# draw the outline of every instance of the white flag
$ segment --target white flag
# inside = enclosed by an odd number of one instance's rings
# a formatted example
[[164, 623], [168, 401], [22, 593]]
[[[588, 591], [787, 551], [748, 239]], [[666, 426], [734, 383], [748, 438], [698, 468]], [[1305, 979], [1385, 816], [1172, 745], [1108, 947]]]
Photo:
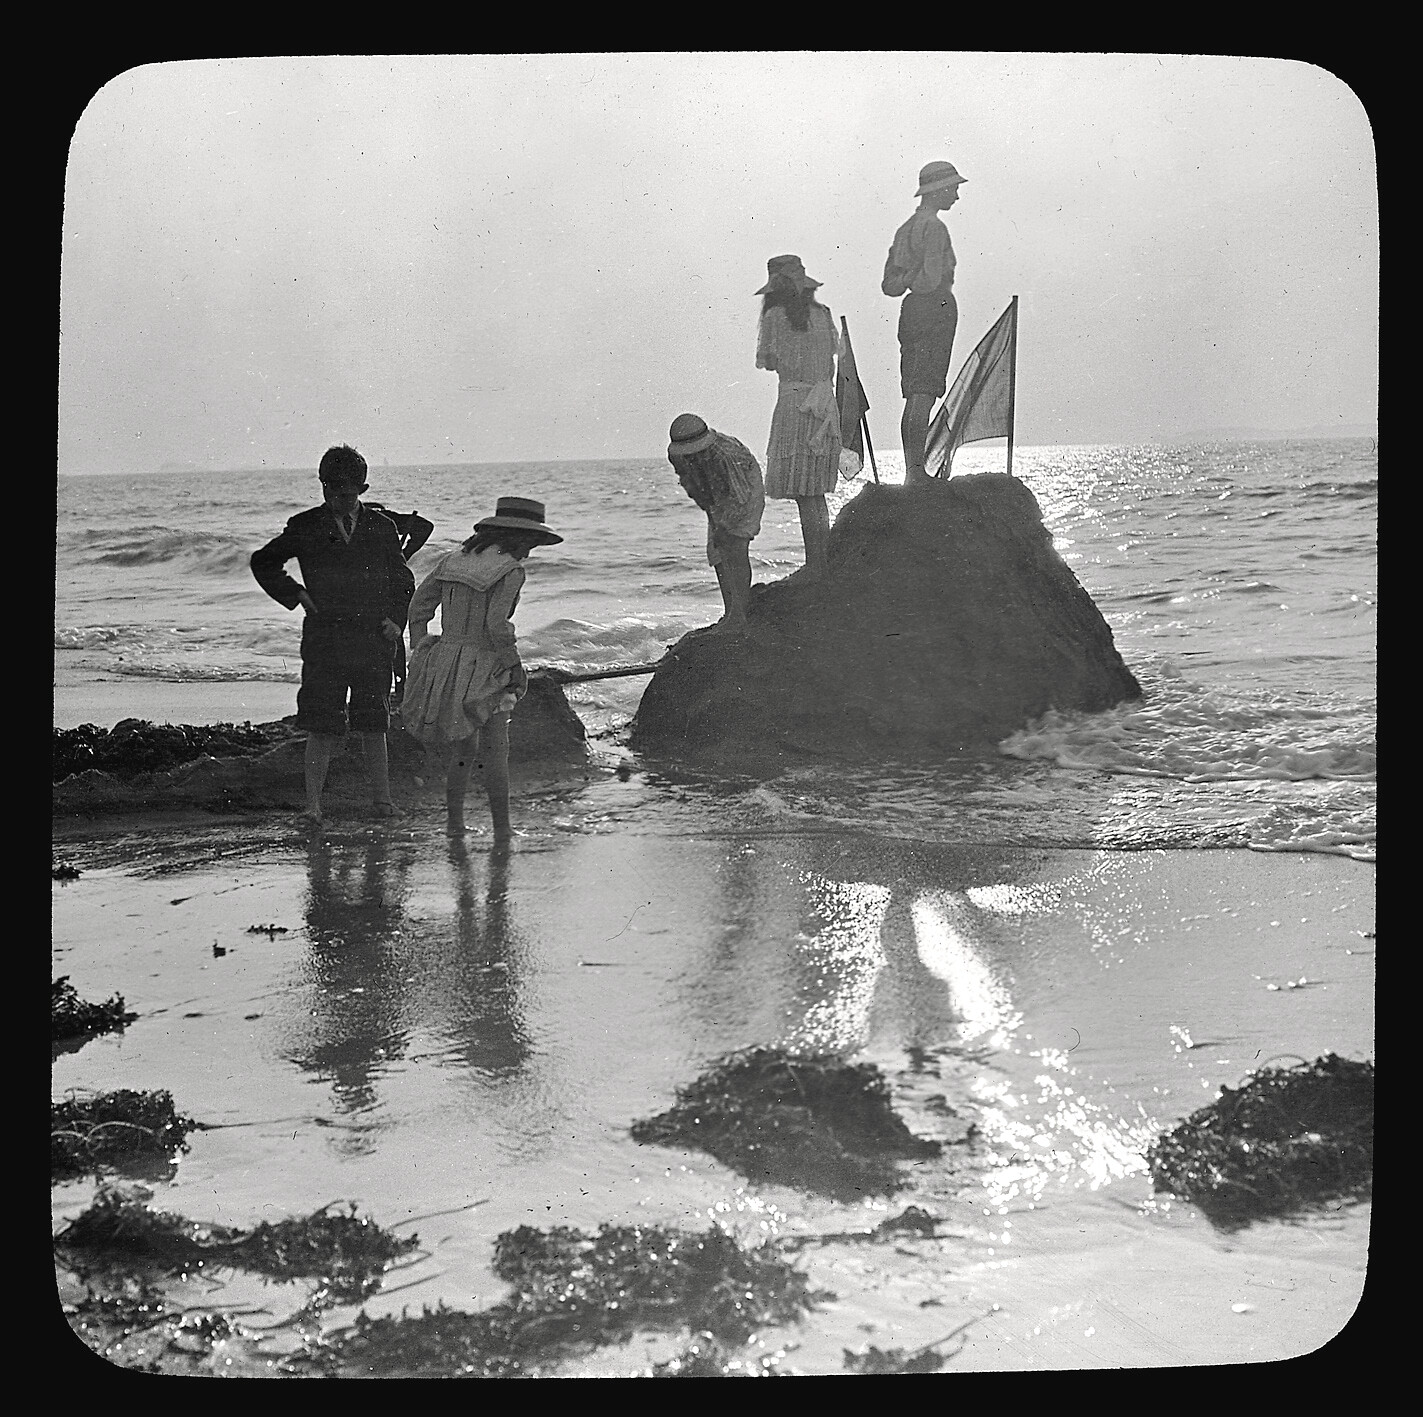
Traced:
[[926, 437], [926, 470], [931, 476], [950, 475], [953, 453], [963, 444], [995, 437], [1011, 436], [1013, 417], [1013, 375], [1016, 335], [1016, 298], [965, 361], [958, 375], [931, 422]]

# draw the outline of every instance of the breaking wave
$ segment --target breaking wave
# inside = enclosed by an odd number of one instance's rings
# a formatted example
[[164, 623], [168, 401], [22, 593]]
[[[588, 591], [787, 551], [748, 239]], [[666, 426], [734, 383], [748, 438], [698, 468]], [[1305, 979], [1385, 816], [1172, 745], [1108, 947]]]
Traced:
[[1203, 689], [1179, 678], [1159, 676], [1141, 700], [1095, 714], [1049, 712], [1003, 740], [998, 749], [1007, 757], [1048, 762], [1063, 768], [1112, 774], [1160, 777], [1193, 783], [1263, 779], [1298, 781], [1314, 779], [1376, 780], [1376, 744], [1372, 721], [1354, 709]]

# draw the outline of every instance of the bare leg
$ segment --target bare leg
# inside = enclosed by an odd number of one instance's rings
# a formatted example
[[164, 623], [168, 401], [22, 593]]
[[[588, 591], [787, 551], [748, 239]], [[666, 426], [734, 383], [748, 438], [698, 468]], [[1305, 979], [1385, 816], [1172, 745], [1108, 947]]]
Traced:
[[819, 580], [827, 569], [827, 550], [829, 530], [829, 515], [824, 495], [796, 497], [806, 554], [806, 566], [809, 579]]
[[512, 836], [510, 821], [508, 756], [509, 752], [509, 717], [507, 713], [495, 713], [483, 726], [480, 733], [480, 744], [482, 752], [484, 784], [488, 798], [496, 842], [508, 842]]
[[921, 485], [930, 481], [925, 466], [925, 444], [929, 419], [934, 400], [933, 395], [911, 394], [906, 397], [901, 423], [901, 434], [906, 472], [905, 485]]
[[304, 758], [307, 814], [312, 820], [319, 823], [322, 819], [321, 799], [332, 757], [339, 747], [342, 740], [340, 735], [309, 732], [306, 739]]
[[373, 801], [377, 808], [392, 808], [386, 733], [365, 733], [361, 734], [364, 757], [372, 789]]
[[453, 836], [463, 835], [465, 830], [464, 805], [478, 738], [471, 737], [449, 746], [446, 767], [446, 790], [447, 832]]
[[750, 597], [752, 575], [749, 559], [749, 539], [740, 537], [724, 537], [719, 543], [722, 558], [714, 567], [723, 599], [725, 612], [721, 624], [730, 630], [745, 626]]

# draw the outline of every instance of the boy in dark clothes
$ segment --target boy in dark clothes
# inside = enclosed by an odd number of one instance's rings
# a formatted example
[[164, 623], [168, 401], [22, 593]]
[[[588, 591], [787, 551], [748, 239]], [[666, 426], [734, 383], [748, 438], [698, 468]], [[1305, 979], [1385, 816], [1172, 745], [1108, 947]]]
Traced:
[[[301, 645], [302, 683], [297, 696], [297, 727], [307, 731], [305, 762], [307, 817], [315, 825], [322, 821], [321, 799], [331, 759], [348, 728], [361, 736], [377, 815], [392, 816], [386, 741], [395, 646], [401, 640], [414, 584], [395, 525], [386, 516], [360, 503], [359, 494], [367, 489], [367, 464], [360, 454], [344, 444], [324, 453], [319, 468], [324, 504], [292, 517], [281, 534], [253, 554], [250, 565], [260, 586], [289, 610], [301, 604], [305, 611]], [[283, 568], [295, 557], [306, 585], [299, 584]]]

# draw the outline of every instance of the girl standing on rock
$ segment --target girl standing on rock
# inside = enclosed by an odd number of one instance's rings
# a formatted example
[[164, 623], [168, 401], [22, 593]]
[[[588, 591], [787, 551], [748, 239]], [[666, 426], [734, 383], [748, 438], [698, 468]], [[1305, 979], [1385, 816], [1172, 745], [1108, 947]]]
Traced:
[[[509, 714], [527, 688], [527, 676], [519, 656], [512, 619], [526, 576], [522, 563], [535, 546], [559, 543], [564, 539], [544, 526], [544, 504], [519, 497], [499, 498], [495, 515], [477, 522], [472, 536], [442, 559], [414, 592], [409, 611], [411, 650], [402, 714], [405, 730], [443, 758], [446, 775], [447, 830], [453, 835], [464, 834], [464, 801], [476, 753], [482, 750], [483, 775], [497, 842], [507, 842], [511, 836], [508, 795]], [[442, 634], [428, 634], [428, 626], [437, 608], [441, 616]]]
[[825, 494], [835, 488], [839, 474], [841, 438], [834, 388], [838, 338], [831, 311], [815, 299], [814, 292], [820, 283], [809, 278], [798, 255], [782, 255], [768, 261], [768, 282], [756, 293], [763, 296], [755, 365], [778, 374], [778, 399], [773, 413], [766, 459], [765, 491], [768, 498], [795, 499], [798, 508], [806, 554], [806, 575], [817, 580], [825, 573], [829, 523]]

